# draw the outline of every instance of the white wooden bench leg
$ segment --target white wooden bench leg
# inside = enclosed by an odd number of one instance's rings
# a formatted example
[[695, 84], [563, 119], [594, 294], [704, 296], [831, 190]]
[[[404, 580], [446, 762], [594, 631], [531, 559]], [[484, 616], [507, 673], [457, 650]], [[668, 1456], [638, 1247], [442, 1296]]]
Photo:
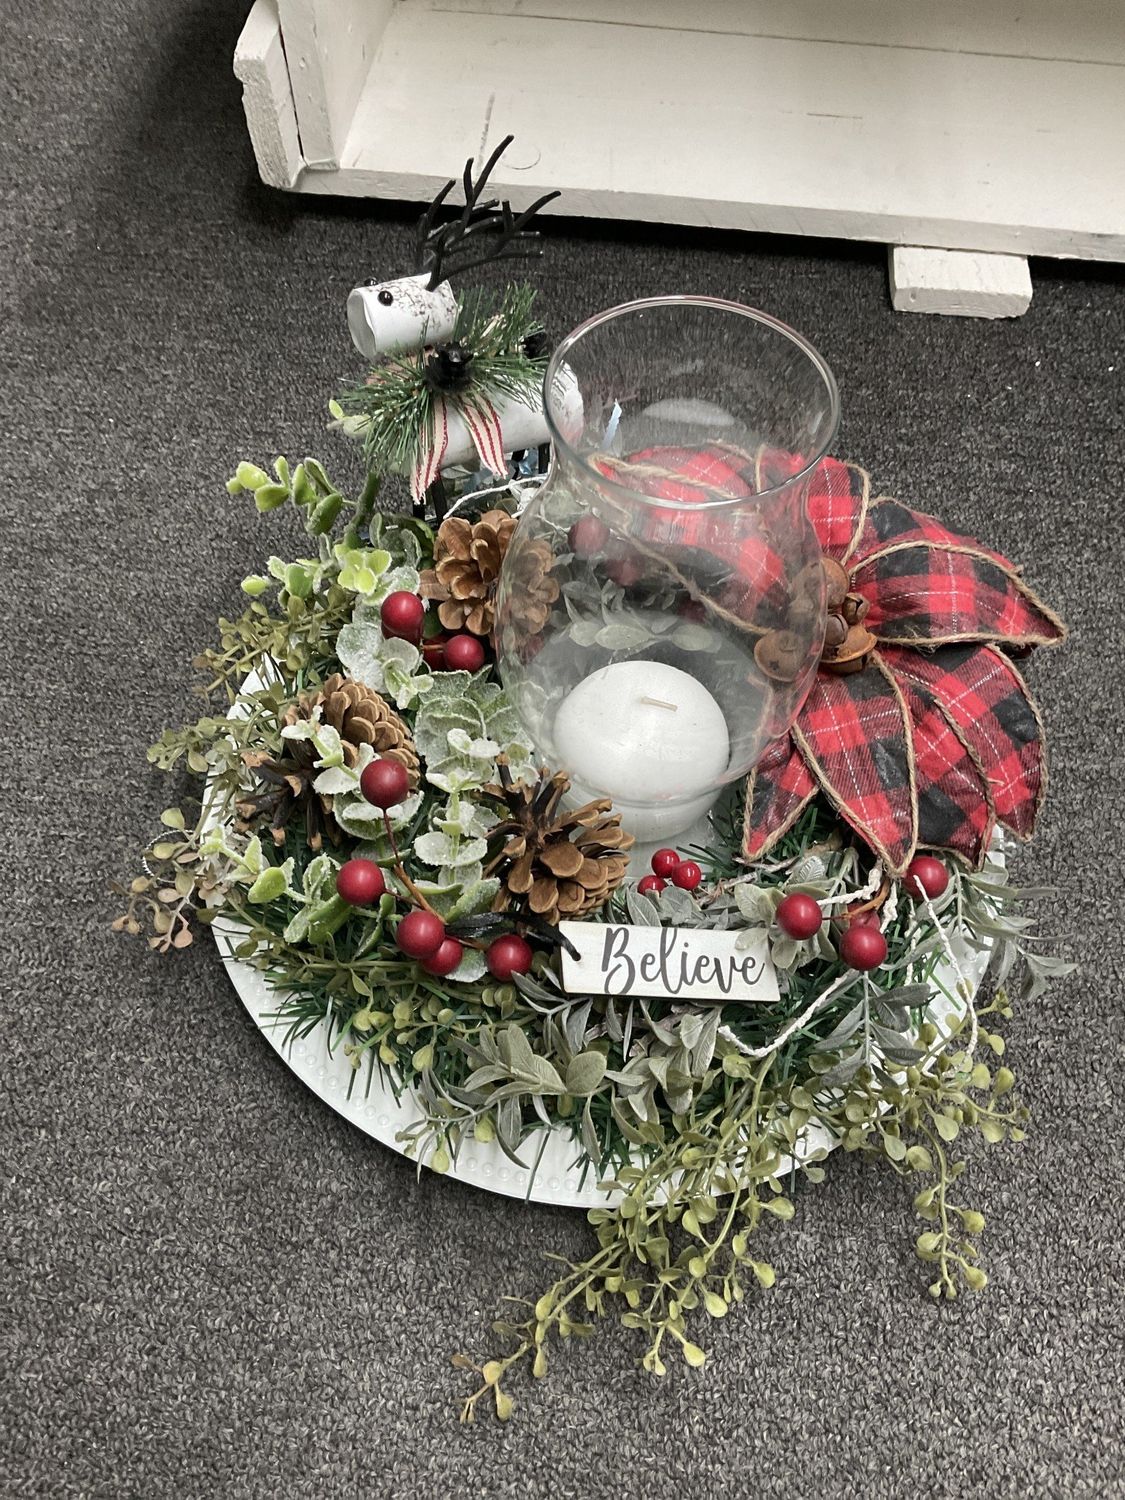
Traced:
[[290, 189], [297, 184], [304, 165], [285, 52], [282, 41], [276, 0], [256, 0], [238, 41], [234, 61], [234, 72], [243, 86], [243, 103], [249, 132], [261, 178], [269, 186]]
[[890, 246], [889, 251], [889, 276], [892, 304], [896, 310], [989, 318], [1017, 317], [1026, 312], [1033, 294], [1027, 259], [1019, 255], [909, 246]]

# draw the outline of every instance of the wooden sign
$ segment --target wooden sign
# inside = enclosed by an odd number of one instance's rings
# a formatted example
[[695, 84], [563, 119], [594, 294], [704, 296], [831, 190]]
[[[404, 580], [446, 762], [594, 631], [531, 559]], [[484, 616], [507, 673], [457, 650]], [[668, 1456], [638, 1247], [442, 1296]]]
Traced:
[[779, 992], [766, 932], [724, 931], [563, 921], [558, 929], [580, 954], [578, 958], [562, 948], [562, 977], [564, 988], [572, 993], [657, 997], [683, 1001], [719, 1003], [730, 1001], [765, 1003], [777, 1001]]

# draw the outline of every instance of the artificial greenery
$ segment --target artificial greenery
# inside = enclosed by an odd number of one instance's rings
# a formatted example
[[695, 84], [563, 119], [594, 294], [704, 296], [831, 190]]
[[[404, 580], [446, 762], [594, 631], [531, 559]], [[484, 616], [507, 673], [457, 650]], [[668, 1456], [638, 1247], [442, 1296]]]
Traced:
[[[701, 888], [645, 897], [630, 880], [590, 919], [767, 934], [781, 992], [776, 1005], [698, 1007], [566, 993], [551, 932], [523, 925], [537, 949], [531, 973], [504, 984], [488, 976], [481, 952], [490, 939], [521, 924], [519, 916], [496, 909], [499, 881], [485, 875], [500, 815], [487, 790], [502, 759], [514, 777], [538, 772], [506, 693], [490, 672], [432, 672], [418, 647], [382, 636], [377, 609], [389, 592], [413, 588], [432, 558], [433, 534], [423, 522], [378, 515], [373, 481], [352, 501], [313, 459], [293, 469], [278, 459], [273, 475], [243, 464], [229, 488], [252, 493], [259, 511], [294, 504], [313, 543], [310, 557], [271, 561], [243, 584], [250, 601], [240, 619], [220, 621], [220, 642], [199, 659], [217, 707], [188, 728], [164, 733], [149, 758], [166, 772], [186, 768], [204, 783], [191, 806], [170, 808], [114, 923], [163, 951], [191, 943], [193, 926], [224, 917], [239, 957], [258, 966], [277, 994], [277, 1017], [290, 1039], [325, 1027], [329, 1046], [344, 1048], [359, 1089], [380, 1073], [397, 1095], [412, 1089], [425, 1117], [402, 1141], [420, 1164], [447, 1171], [468, 1141], [492, 1141], [524, 1167], [547, 1129], [567, 1131], [607, 1202], [589, 1215], [597, 1247], [497, 1331], [512, 1347], [492, 1361], [455, 1360], [480, 1374], [465, 1417], [487, 1396], [502, 1419], [512, 1411], [506, 1377], [525, 1360], [542, 1376], [555, 1339], [584, 1335], [611, 1312], [641, 1337], [644, 1368], [662, 1375], [670, 1348], [695, 1367], [704, 1362], [692, 1315], [720, 1316], [775, 1274], [755, 1246], [756, 1229], [794, 1214], [790, 1183], [818, 1179], [829, 1146], [876, 1155], [910, 1182], [933, 1297], [984, 1287], [976, 1246], [983, 1216], [953, 1198], [964, 1164], [952, 1154], [963, 1136], [1019, 1140], [1025, 1119], [993, 1020], [1008, 1016], [1017, 959], [1025, 998], [1068, 967], [1040, 951], [1020, 907], [1044, 893], [1009, 889], [999, 860], [977, 875], [951, 867], [948, 889], [934, 902], [913, 899], [887, 879], [823, 802], [809, 807], [764, 865], [740, 863], [741, 795], [732, 791], [714, 808]], [[300, 695], [341, 670], [387, 698], [409, 724], [423, 768], [419, 788], [384, 817], [359, 792], [369, 754], [346, 766], [336, 731], [312, 718], [286, 725], [285, 711]], [[296, 819], [278, 846], [241, 813], [256, 754], [276, 755], [296, 735], [315, 747], [317, 781], [346, 837], [341, 850], [311, 850]], [[405, 912], [427, 904], [465, 945], [461, 967], [439, 980], [399, 951], [393, 936]], [[845, 967], [832, 938], [838, 923], [875, 911], [888, 946], [887, 961], [869, 975]], [[336, 873], [351, 853], [379, 861], [388, 890], [372, 908], [353, 909], [336, 893]], [[809, 941], [786, 937], [774, 919], [780, 900], [794, 891], [814, 896], [830, 923]], [[962, 956], [992, 947], [1000, 986], [988, 1003], [974, 999]], [[629, 628], [599, 599], [597, 629]]]

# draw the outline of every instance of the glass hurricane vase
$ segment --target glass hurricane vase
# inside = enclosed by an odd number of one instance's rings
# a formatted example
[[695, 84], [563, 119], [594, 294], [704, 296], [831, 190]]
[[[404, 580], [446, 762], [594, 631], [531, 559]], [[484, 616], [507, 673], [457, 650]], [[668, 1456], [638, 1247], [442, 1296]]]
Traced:
[[[725, 785], [747, 774], [769, 741], [790, 726], [811, 686], [825, 635], [825, 602], [820, 550], [805, 507], [810, 476], [834, 437], [839, 414], [835, 380], [821, 356], [793, 330], [760, 312], [710, 298], [667, 297], [612, 308], [582, 324], [557, 348], [546, 375], [546, 413], [554, 445], [550, 477], [523, 512], [506, 555], [498, 588], [495, 640], [499, 670], [540, 761], [571, 775], [573, 801], [608, 796], [641, 845], [673, 844], [702, 817]], [[575, 381], [582, 400], [576, 416]]]

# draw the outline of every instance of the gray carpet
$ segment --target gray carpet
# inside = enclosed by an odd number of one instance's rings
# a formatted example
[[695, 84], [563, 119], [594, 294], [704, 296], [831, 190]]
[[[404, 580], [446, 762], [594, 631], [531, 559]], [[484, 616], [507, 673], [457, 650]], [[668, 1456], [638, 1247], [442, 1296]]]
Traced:
[[107, 882], [125, 871], [167, 795], [143, 747], [190, 709], [191, 653], [237, 599], [237, 579], [291, 539], [221, 487], [239, 457], [317, 451], [350, 462], [322, 429], [324, 401], [350, 363], [342, 311], [353, 278], [402, 267], [412, 213], [289, 200], [258, 186], [230, 65], [244, 0], [8, 1], [0, 27], [3, 340], [7, 688], [2, 695], [7, 827], [3, 1072], [0, 1494], [12, 1496], [672, 1497], [1125, 1496], [1122, 1438], [1122, 734], [1125, 301], [1119, 272], [1038, 265], [1030, 315], [1004, 325], [892, 315], [879, 250], [556, 224], [542, 268], [543, 304], [554, 333], [617, 299], [689, 287], [762, 305], [809, 333], [839, 374], [846, 416], [839, 445], [892, 490], [1009, 549], [1074, 628], [1070, 646], [1031, 667], [1055, 744], [1051, 797], [1037, 844], [1019, 859], [1020, 876], [1059, 884], [1047, 917], [1086, 968], [1011, 1026], [1010, 1055], [1036, 1116], [1027, 1145], [976, 1153], [970, 1193], [987, 1214], [988, 1293], [943, 1309], [926, 1300], [905, 1190], [870, 1164], [841, 1159], [769, 1243], [779, 1285], [709, 1330], [709, 1367], [651, 1382], [619, 1329], [557, 1359], [550, 1382], [524, 1390], [512, 1425], [458, 1428], [452, 1350], [484, 1351], [499, 1292], [535, 1289], [543, 1246], [578, 1252], [585, 1226], [569, 1213], [513, 1205], [425, 1176], [359, 1135], [301, 1089], [253, 1029], [206, 944], [172, 963], [109, 935]]

